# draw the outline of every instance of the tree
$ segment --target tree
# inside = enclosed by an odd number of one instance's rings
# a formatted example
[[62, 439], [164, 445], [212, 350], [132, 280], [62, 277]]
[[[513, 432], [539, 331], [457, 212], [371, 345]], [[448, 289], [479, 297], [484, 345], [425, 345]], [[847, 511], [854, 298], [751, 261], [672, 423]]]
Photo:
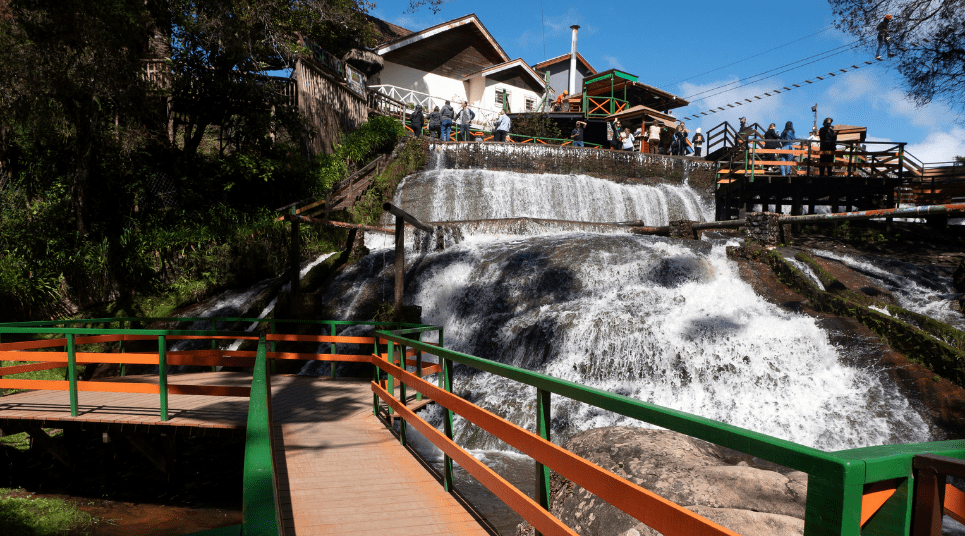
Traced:
[[877, 45], [876, 25], [888, 14], [894, 15], [891, 23], [892, 49], [896, 54], [896, 68], [904, 79], [908, 95], [921, 107], [937, 98], [944, 101], [959, 114], [959, 120], [965, 120], [965, 0], [828, 0], [838, 20], [838, 27], [859, 38], [872, 47]]
[[561, 130], [555, 121], [547, 113], [533, 112], [518, 115], [513, 125], [514, 134], [546, 138], [560, 139], [562, 136]]
[[36, 181], [55, 175], [68, 175], [77, 231], [82, 237], [87, 231], [87, 197], [93, 157], [100, 140], [115, 138], [114, 115], [139, 116], [144, 93], [139, 62], [144, 44], [145, 5], [143, 0], [22, 0], [17, 3], [0, 0], [0, 143], [0, 158], [32, 153], [45, 155], [45, 161], [27, 163], [14, 159], [13, 166], [41, 165], [50, 169], [50, 173], [29, 173], [28, 180]]
[[249, 144], [265, 139], [273, 122], [280, 121], [290, 128], [296, 128], [297, 118], [294, 114], [273, 116], [271, 111], [283, 112], [281, 91], [265, 76], [269, 71], [292, 68], [300, 51], [298, 34], [307, 35], [329, 51], [338, 54], [350, 48], [374, 44], [374, 29], [361, 14], [370, 5], [364, 0], [333, 0], [328, 2], [296, 0], [169, 0], [172, 51], [171, 56], [172, 81], [170, 89], [175, 107], [186, 114], [183, 149], [188, 157], [195, 155], [209, 125], [216, 124], [224, 131], [229, 123], [235, 125]]

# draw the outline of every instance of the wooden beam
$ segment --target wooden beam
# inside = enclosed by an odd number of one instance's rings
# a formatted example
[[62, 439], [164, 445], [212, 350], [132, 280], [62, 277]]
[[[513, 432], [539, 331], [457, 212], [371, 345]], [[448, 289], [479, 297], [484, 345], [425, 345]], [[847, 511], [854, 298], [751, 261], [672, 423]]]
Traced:
[[64, 447], [58, 444], [41, 428], [30, 428], [25, 431], [34, 443], [44, 449], [64, 465], [69, 468], [73, 469], [74, 465], [72, 456]]

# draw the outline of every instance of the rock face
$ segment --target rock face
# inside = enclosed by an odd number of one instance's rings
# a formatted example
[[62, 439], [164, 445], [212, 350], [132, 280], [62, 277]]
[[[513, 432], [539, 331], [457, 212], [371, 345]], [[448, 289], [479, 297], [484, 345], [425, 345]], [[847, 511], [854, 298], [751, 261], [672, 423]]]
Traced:
[[[744, 536], [787, 536], [803, 534], [807, 475], [776, 466], [752, 466], [756, 460], [748, 456], [671, 431], [620, 427], [594, 429], [580, 433], [566, 442], [565, 447], [592, 462]], [[555, 475], [551, 511], [579, 534], [589, 536], [651, 536], [659, 533], [580, 487]], [[517, 531], [518, 535], [533, 534], [532, 528], [525, 523]]]

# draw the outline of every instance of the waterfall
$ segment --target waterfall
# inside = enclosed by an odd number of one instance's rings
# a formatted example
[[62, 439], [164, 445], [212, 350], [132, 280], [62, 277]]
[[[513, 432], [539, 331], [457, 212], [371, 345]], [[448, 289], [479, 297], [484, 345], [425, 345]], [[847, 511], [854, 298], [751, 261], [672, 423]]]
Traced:
[[[438, 252], [418, 248], [407, 256], [406, 302], [423, 307], [423, 322], [445, 326], [446, 347], [812, 446], [832, 450], [888, 443], [923, 441], [930, 437], [929, 426], [901, 393], [871, 366], [859, 367], [812, 317], [784, 310], [762, 299], [739, 275], [736, 262], [726, 259], [723, 241], [682, 241], [622, 233], [598, 233], [581, 226], [544, 227], [532, 234], [477, 227], [472, 237]], [[395, 201], [426, 222], [519, 216], [590, 221], [644, 220], [649, 224], [664, 224], [679, 217], [703, 218], [698, 196], [687, 186], [651, 186], [618, 184], [586, 176], [538, 175], [470, 170], [434, 170], [406, 178]], [[366, 318], [379, 296], [391, 295], [393, 254], [388, 237], [367, 242], [374, 251], [338, 278], [327, 296], [351, 319]], [[456, 393], [529, 429], [533, 428], [535, 389], [465, 367], [456, 367]], [[553, 436], [558, 440], [591, 427], [646, 424], [553, 396]], [[456, 430], [458, 443], [474, 449], [506, 449], [506, 445], [460, 420]], [[430, 407], [425, 413], [430, 422], [441, 424], [441, 409]]]
[[654, 186], [616, 183], [583, 175], [531, 174], [477, 170], [434, 170], [406, 178], [396, 193], [394, 203], [423, 221], [432, 222], [528, 217], [532, 218], [603, 223], [641, 220], [648, 226], [666, 226], [671, 219], [708, 220], [713, 212], [703, 207], [697, 194], [685, 185], [662, 184]]

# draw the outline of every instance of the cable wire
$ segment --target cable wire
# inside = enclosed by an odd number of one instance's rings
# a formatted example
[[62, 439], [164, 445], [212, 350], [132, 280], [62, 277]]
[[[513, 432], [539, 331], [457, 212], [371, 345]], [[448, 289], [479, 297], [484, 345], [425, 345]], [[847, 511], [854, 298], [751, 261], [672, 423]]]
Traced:
[[[848, 48], [817, 59], [770, 75], [756, 80], [748, 81], [737, 86], [709, 95], [700, 98], [690, 102], [690, 98], [685, 98], [692, 104], [704, 100], [711, 97], [725, 93], [760, 82], [767, 79], [772, 78], [781, 74], [795, 70], [803, 67], [832, 57], [849, 51], [859, 47], [856, 45]], [[715, 89], [726, 87], [726, 85], [713, 88]], [[775, 70], [776, 69], [772, 69], [762, 74]], [[777, 69], [787, 66], [788, 65], [776, 68]], [[696, 96], [700, 94], [700, 93], [693, 95]], [[755, 77], [760, 75], [754, 75]], [[733, 83], [739, 83], [740, 81]]]
[[[829, 58], [857, 47], [861, 41], [853, 41], [853, 42], [794, 61], [753, 75], [748, 76], [733, 82], [728, 83], [695, 93], [683, 99], [689, 101], [694, 97], [713, 91], [744, 82], [743, 86], [753, 82], [751, 80], [771, 72], [803, 62], [808, 62], [793, 68], [794, 69]], [[819, 56], [824, 56], [810, 62], [806, 61]], [[757, 80], [756, 82], [774, 76], [773, 75]]]
[[819, 31], [778, 46], [768, 50], [723, 66], [673, 83], [672, 86], [704, 75], [712, 73], [757, 57], [767, 53], [814, 36], [829, 30], [833, 28], [833, 26], [829, 26]]

